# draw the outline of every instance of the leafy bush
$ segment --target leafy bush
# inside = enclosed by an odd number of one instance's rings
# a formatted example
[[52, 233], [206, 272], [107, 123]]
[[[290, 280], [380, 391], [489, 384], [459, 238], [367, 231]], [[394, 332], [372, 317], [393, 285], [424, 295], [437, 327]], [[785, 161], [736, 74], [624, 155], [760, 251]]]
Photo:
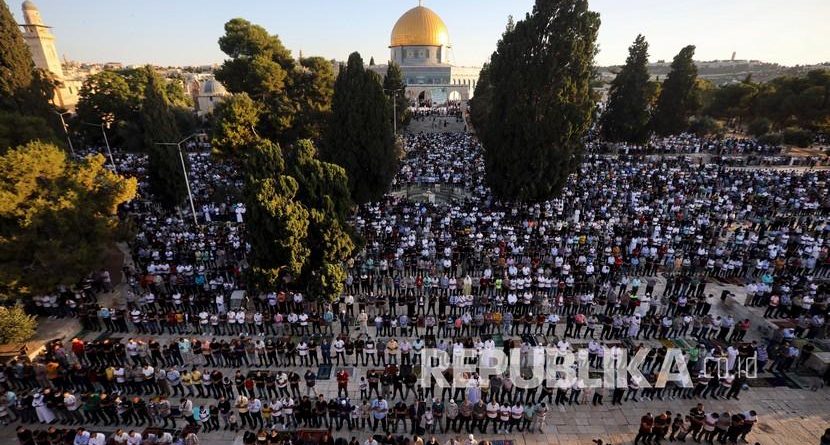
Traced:
[[708, 116], [702, 116], [698, 117], [693, 117], [690, 121], [690, 130], [695, 134], [699, 136], [706, 136], [721, 133], [723, 130], [722, 125], [714, 119]]
[[804, 148], [808, 147], [812, 144], [814, 137], [813, 133], [807, 130], [795, 127], [789, 127], [784, 130], [783, 137], [785, 143]]
[[0, 344], [19, 343], [24, 342], [32, 338], [35, 334], [37, 323], [35, 317], [27, 314], [20, 304], [9, 307], [0, 306]]
[[757, 138], [758, 142], [765, 145], [772, 146], [778, 146], [782, 144], [784, 139], [781, 133], [768, 133], [764, 135]]
[[747, 130], [749, 134], [755, 137], [760, 137], [770, 132], [771, 126], [771, 122], [769, 119], [761, 117], [756, 119], [749, 123]]

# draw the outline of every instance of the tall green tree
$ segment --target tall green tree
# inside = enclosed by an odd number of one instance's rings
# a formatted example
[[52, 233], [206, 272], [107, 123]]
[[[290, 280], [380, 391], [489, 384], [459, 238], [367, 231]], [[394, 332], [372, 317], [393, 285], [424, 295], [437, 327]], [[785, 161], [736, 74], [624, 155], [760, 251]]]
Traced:
[[598, 28], [600, 23], [598, 14], [589, 10], [587, 0], [537, 0], [531, 13], [505, 32], [490, 60], [489, 77], [492, 93], [486, 123], [476, 127], [484, 147], [487, 182], [498, 199], [538, 202], [555, 196], [565, 184], [568, 176], [577, 163], [583, 144], [583, 138], [590, 126], [594, 107], [590, 89]]
[[270, 290], [282, 288], [286, 285], [287, 277], [297, 278], [301, 274], [310, 254], [310, 250], [306, 243], [309, 229], [309, 212], [296, 198], [300, 186], [295, 179], [285, 173], [285, 163], [279, 146], [262, 138], [247, 153], [243, 163], [243, 171], [245, 175], [246, 222], [251, 250], [249, 257], [251, 280], [254, 287], [260, 290]]
[[347, 65], [341, 69], [336, 81], [332, 107], [332, 115], [324, 148], [322, 155], [323, 159], [341, 166], [347, 171], [353, 201], [363, 203], [380, 199], [388, 189], [397, 169], [399, 158], [399, 153], [394, 143], [391, 120], [391, 112], [379, 76], [365, 69], [362, 57], [356, 52], [350, 55]]
[[34, 66], [31, 54], [24, 40], [17, 23], [4, 1], [0, 5], [0, 111], [6, 111], [21, 112], [22, 101], [32, 84]]
[[56, 141], [55, 133], [59, 126], [59, 121], [50, 102], [54, 92], [54, 81], [48, 73], [35, 68], [32, 57], [19, 28], [6, 3], [0, 1], [0, 141], [5, 140], [9, 145], [0, 145], [0, 150], [4, 150], [15, 144], [33, 140]]
[[700, 97], [697, 91], [697, 68], [693, 60], [696, 46], [690, 45], [683, 48], [675, 57], [671, 65], [671, 69], [664, 82], [653, 114], [652, 125], [655, 132], [660, 135], [665, 136], [683, 132], [689, 128], [689, 118], [697, 113], [701, 106]]
[[[69, 123], [74, 132], [82, 136], [85, 143], [91, 145], [103, 145], [104, 141], [100, 127], [86, 125], [105, 123], [109, 143], [113, 146], [122, 147], [136, 151], [143, 151], [145, 147], [144, 129], [141, 122], [141, 111], [152, 70], [144, 67], [115, 71], [105, 71], [92, 75], [86, 79], [79, 93], [79, 101], [76, 107], [76, 117]], [[165, 79], [155, 78], [160, 82], [162, 95], [172, 114], [180, 133], [191, 134], [197, 127], [195, 114], [190, 96], [185, 93], [182, 83], [176, 79]]]
[[650, 136], [650, 115], [649, 104], [651, 96], [647, 66], [648, 62], [648, 44], [644, 36], [638, 35], [634, 42], [629, 48], [629, 55], [623, 67], [611, 84], [608, 103], [600, 121], [602, 138], [612, 142], [626, 142], [638, 144], [642, 144], [648, 141]]
[[342, 292], [346, 273], [344, 265], [353, 252], [355, 246], [348, 229], [346, 218], [352, 206], [346, 173], [342, 167], [319, 160], [313, 143], [308, 140], [300, 140], [290, 149], [287, 158], [287, 172], [299, 183], [297, 197], [309, 210], [309, 226], [307, 242], [310, 253], [300, 279], [308, 293], [327, 301], [334, 301]]
[[213, 114], [214, 119], [212, 141], [213, 152], [222, 157], [230, 158], [237, 157], [245, 149], [257, 142], [259, 138], [254, 130], [258, 124], [262, 110], [259, 104], [255, 103], [246, 93], [239, 93], [225, 100], [215, 107]]
[[122, 146], [130, 134], [119, 130], [123, 124], [137, 119], [143, 95], [143, 86], [141, 92], [134, 91], [124, 75], [114, 71], [103, 71], [92, 75], [85, 79], [79, 93], [79, 99], [76, 109], [76, 122], [73, 126], [78, 133], [82, 135], [87, 144], [103, 145], [104, 141], [100, 129], [86, 124], [109, 123], [114, 130], [108, 136], [114, 146]]
[[187, 195], [186, 185], [179, 152], [176, 146], [166, 145], [159, 145], [159, 143], [175, 143], [179, 141], [180, 137], [173, 114], [165, 96], [163, 80], [150, 67], [146, 67], [148, 81], [144, 94], [144, 99], [141, 106], [140, 115], [144, 138], [144, 146], [148, 156], [148, 178], [151, 192], [160, 203], [168, 209], [172, 209], [184, 202]]
[[100, 155], [91, 156], [79, 162], [70, 161], [65, 152], [53, 145], [36, 142], [10, 150], [0, 158], [0, 261], [4, 265], [0, 270], [0, 295], [7, 298], [18, 298], [52, 292], [58, 284], [73, 285], [101, 264], [106, 246], [112, 241], [118, 222], [116, 210], [119, 205], [130, 200], [135, 196], [137, 185], [135, 178], [126, 179], [105, 168], [105, 158]]
[[399, 132], [407, 125], [411, 118], [411, 114], [409, 110], [409, 101], [406, 96], [406, 85], [403, 80], [403, 75], [399, 65], [393, 61], [390, 61], [383, 82], [383, 86], [384, 90], [389, 97], [389, 101], [390, 107], [393, 107], [393, 114], [397, 121], [397, 128]]
[[287, 135], [289, 140], [304, 139], [319, 140], [325, 133], [325, 129], [330, 117], [335, 78], [333, 66], [331, 62], [321, 57], [309, 57], [300, 59], [300, 66], [294, 71], [292, 85], [289, 93], [296, 108], [296, 116], [291, 132]]
[[225, 24], [225, 34], [219, 40], [220, 49], [229, 57], [215, 73], [216, 77], [230, 92], [237, 93], [245, 92], [253, 99], [266, 107], [261, 120], [259, 131], [264, 136], [278, 141], [293, 127], [297, 108], [289, 92], [292, 82], [291, 74], [296, 70], [295, 61], [277, 36], [272, 36], [262, 27], [240, 18], [235, 18]]
[[469, 114], [472, 125], [479, 133], [485, 129], [488, 121], [492, 103], [492, 86], [490, 82], [490, 72], [489, 63], [485, 63], [480, 72], [476, 85], [473, 98], [469, 102]]

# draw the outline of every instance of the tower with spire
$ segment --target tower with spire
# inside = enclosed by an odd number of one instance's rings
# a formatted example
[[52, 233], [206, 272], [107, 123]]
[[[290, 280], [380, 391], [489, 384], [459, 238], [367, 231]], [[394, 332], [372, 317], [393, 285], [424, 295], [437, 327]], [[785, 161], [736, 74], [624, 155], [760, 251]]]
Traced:
[[35, 66], [48, 72], [52, 75], [57, 84], [54, 97], [54, 104], [60, 108], [72, 109], [77, 102], [77, 91], [65, 85], [65, 77], [60, 58], [56, 49], [55, 40], [50, 27], [44, 24], [38, 9], [32, 1], [27, 0], [22, 3], [22, 10], [25, 23], [21, 24], [24, 39], [29, 47]]

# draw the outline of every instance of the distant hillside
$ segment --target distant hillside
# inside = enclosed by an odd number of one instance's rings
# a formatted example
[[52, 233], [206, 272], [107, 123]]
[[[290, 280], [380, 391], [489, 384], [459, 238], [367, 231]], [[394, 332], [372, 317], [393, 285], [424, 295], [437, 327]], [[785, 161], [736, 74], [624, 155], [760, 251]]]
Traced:
[[[742, 81], [751, 73], [752, 80], [758, 82], [766, 82], [780, 76], [789, 75], [797, 76], [814, 69], [830, 69], [830, 62], [817, 65], [809, 65], [789, 67], [777, 64], [751, 60], [723, 60], [719, 61], [696, 61], [700, 77], [711, 81], [717, 85]], [[670, 62], [658, 61], [649, 65], [649, 72], [654, 79], [663, 80], [670, 70]], [[617, 66], [598, 67], [602, 80], [609, 81], [613, 79], [621, 67]]]

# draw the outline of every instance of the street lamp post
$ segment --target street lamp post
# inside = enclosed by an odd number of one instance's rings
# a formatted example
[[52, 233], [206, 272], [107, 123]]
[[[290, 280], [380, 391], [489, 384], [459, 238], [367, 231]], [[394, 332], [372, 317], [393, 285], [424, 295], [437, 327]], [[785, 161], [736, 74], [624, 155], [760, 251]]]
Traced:
[[68, 111], [63, 113], [56, 111], [54, 111], [59, 117], [61, 121], [63, 129], [65, 133], [66, 137], [70, 150], [72, 156], [76, 155], [75, 154], [73, 145], [68, 131], [68, 127], [64, 119], [64, 115], [72, 113]]
[[202, 133], [195, 133], [176, 143], [156, 143], [156, 145], [167, 146], [173, 146], [177, 147], [181, 163], [190, 205], [194, 222], [197, 227], [199, 226], [191, 189], [187, 170], [181, 146], [185, 142], [195, 137], [205, 135]]
[[401, 88], [399, 89], [385, 89], [385, 91], [392, 93], [393, 97], [393, 130], [396, 137], [397, 137], [397, 113], [396, 109], [397, 101], [395, 94], [400, 91], [404, 91], [406, 89]]
[[105, 123], [96, 124], [85, 122], [81, 122], [85, 125], [97, 127], [100, 127], [102, 132], [109, 159], [111, 163], [113, 171], [117, 173], [117, 169], [111, 149], [105, 129]]

